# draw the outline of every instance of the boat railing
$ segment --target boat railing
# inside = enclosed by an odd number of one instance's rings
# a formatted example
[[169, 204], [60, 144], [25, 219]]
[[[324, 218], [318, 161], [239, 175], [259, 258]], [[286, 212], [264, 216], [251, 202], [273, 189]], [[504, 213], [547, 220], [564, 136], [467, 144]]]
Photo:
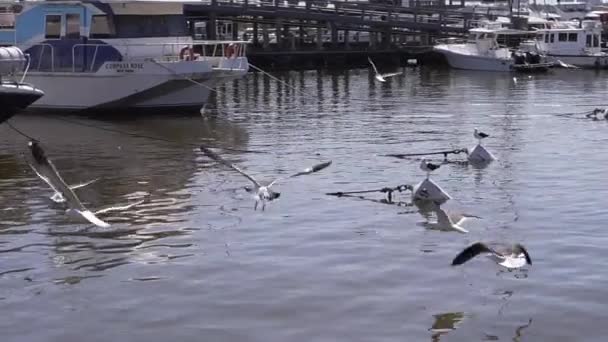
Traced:
[[[72, 46], [72, 72], [77, 72], [77, 70], [95, 72], [96, 64], [101, 49], [121, 50], [122, 57], [118, 61], [144, 61], [152, 59], [159, 62], [202, 61], [210, 62], [212, 66], [217, 67], [222, 59], [232, 59], [246, 56], [246, 45], [249, 43], [242, 41], [216, 41], [196, 40], [196, 41], [180, 43], [140, 43], [118, 44], [106, 45], [108, 44], [94, 44], [88, 43], [76, 44]], [[81, 64], [76, 52], [92, 49], [92, 55], [89, 63], [88, 60]]]
[[[38, 71], [42, 69], [43, 65], [43, 61], [47, 58], [46, 52], [48, 47], [50, 62], [50, 70], [54, 72], [54, 68], [55, 64], [54, 62], [55, 56], [54, 48], [51, 44], [45, 43], [40, 43], [32, 46], [29, 48], [39, 48], [39, 52], [35, 54], [37, 59], [37, 64], [34, 68], [31, 64], [29, 69]], [[31, 59], [34, 55], [34, 54], [30, 54]]]
[[468, 42], [467, 39], [451, 37], [449, 38], [443, 38], [437, 39], [434, 41], [438, 44], [463, 44]]

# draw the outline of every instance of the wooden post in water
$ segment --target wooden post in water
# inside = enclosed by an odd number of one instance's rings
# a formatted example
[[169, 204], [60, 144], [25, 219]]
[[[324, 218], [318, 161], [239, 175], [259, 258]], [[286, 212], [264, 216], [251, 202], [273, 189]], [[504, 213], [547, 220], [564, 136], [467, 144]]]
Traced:
[[[323, 27], [319, 26], [317, 26], [316, 31], [316, 40], [317, 50], [322, 50], [323, 48]], [[319, 24], [319, 22], [316, 23]]]
[[215, 40], [217, 39], [216, 35], [217, 31], [217, 25], [216, 14], [215, 12], [210, 12], [209, 14], [209, 18], [207, 26], [206, 24], [207, 32], [207, 36], [209, 40]]
[[[282, 18], [276, 18], [275, 31], [277, 44], [276, 44], [278, 48], [282, 48], [283, 46], [283, 41], [282, 37], [283, 33], [282, 31], [283, 27]], [[278, 2], [278, 0], [277, 0], [277, 4]]]
[[345, 50], [350, 50], [349, 34], [349, 30], [344, 30], [344, 44]]
[[338, 45], [338, 30], [336, 24], [333, 22], [330, 23], [331, 33], [331, 44], [333, 49], [337, 49]]
[[257, 21], [254, 21], [253, 26], [253, 44], [256, 48], [259, 44], [258, 33], [258, 25], [257, 18], [255, 18], [253, 19]]
[[[236, 41], [242, 39], [239, 39], [239, 35], [238, 28], [239, 27], [238, 22], [236, 22], [232, 21], [232, 40]], [[241, 36], [240, 38], [242, 38]]]
[[263, 49], [266, 50], [269, 48], [269, 40], [268, 25], [266, 24], [262, 24], [263, 45]]

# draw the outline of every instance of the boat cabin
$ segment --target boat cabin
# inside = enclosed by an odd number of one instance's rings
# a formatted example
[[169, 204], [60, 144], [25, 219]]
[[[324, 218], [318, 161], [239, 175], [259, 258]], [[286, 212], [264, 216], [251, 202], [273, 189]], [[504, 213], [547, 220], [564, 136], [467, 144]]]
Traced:
[[[97, 71], [103, 63], [110, 61], [121, 61], [137, 58], [155, 58], [161, 56], [173, 56], [183, 58], [181, 51], [187, 43], [192, 47], [194, 26], [189, 23], [183, 12], [183, 3], [167, 1], [127, 1], [123, 2], [82, 0], [84, 1], [35, 1], [0, 4], [0, 45], [17, 45], [31, 56], [30, 71]], [[218, 50], [223, 54], [225, 47], [209, 47], [214, 51], [195, 51], [196, 53], [209, 56]], [[194, 55], [190, 48], [188, 55]], [[240, 49], [241, 55], [244, 49]]]
[[600, 23], [595, 21], [582, 21], [579, 26], [572, 24], [558, 24], [546, 29], [537, 30], [537, 43], [540, 50], [549, 52], [553, 55], [580, 55], [601, 53], [601, 48], [602, 28]]

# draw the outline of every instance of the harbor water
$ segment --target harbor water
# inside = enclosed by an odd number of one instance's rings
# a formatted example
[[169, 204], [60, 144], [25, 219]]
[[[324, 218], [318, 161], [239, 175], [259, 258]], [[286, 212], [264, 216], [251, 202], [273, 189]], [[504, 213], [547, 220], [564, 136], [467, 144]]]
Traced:
[[[76, 192], [90, 209], [143, 200], [141, 204], [125, 212], [111, 212], [102, 217], [113, 225], [103, 230], [65, 215], [63, 208], [48, 199], [53, 193], [26, 164], [27, 140], [4, 124], [0, 128], [0, 327], [1, 341], [292, 341], [606, 341], [608, 277], [604, 267], [608, 239], [607, 220], [608, 121], [591, 121], [583, 113], [605, 104], [608, 73], [579, 70], [554, 70], [546, 74], [524, 75], [417, 68], [379, 84], [367, 68], [340, 72], [311, 71], [276, 74], [284, 84], [257, 73], [219, 88], [204, 115], [92, 116], [21, 114], [10, 120], [16, 128], [39, 139], [68, 184], [98, 180]], [[382, 204], [383, 193], [364, 194], [364, 198], [325, 196], [325, 192], [376, 189], [403, 184], [415, 185], [425, 178], [418, 159], [396, 159], [384, 155], [475, 147], [474, 127], [492, 135], [482, 143], [498, 159], [483, 169], [460, 163], [443, 164], [430, 177], [453, 197], [442, 207], [481, 217], [463, 223], [469, 234], [431, 230], [406, 193], [394, 194], [403, 205]], [[272, 180], [325, 160], [334, 160], [332, 166], [312, 175], [289, 179], [274, 186], [281, 198], [254, 212], [254, 200], [243, 188], [250, 185], [246, 178], [207, 159], [196, 146], [204, 143], [261, 180]], [[534, 264], [509, 272], [482, 256], [454, 268], [450, 261], [472, 242], [524, 244]], [[451, 161], [466, 160], [463, 154], [448, 156]], [[266, 152], [246, 153], [221, 148]]]

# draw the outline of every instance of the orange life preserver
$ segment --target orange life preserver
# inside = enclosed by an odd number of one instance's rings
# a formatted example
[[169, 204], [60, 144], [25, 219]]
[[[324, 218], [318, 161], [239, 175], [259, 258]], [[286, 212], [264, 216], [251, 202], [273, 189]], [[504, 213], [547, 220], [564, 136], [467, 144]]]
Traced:
[[[179, 55], [179, 59], [182, 60], [191, 61], [195, 59], [194, 56], [194, 52], [192, 48], [190, 47], [185, 47], [181, 49]], [[188, 54], [186, 57], [186, 52], [188, 52]]]
[[225, 52], [225, 56], [229, 58], [234, 58], [238, 57], [239, 51], [239, 46], [233, 43], [230, 43], [227, 47]]

